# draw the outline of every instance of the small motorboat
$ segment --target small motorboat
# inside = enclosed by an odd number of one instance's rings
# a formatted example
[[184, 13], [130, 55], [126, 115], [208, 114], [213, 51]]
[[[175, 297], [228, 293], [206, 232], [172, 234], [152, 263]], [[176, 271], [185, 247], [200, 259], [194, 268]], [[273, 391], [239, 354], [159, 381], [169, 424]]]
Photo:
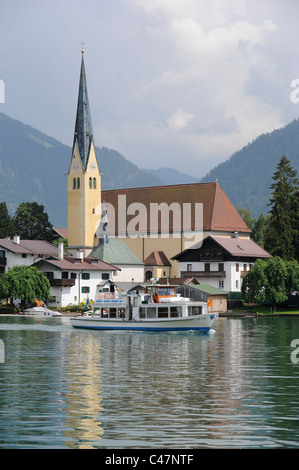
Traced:
[[63, 315], [60, 312], [51, 310], [47, 306], [43, 301], [35, 299], [35, 306], [34, 304], [30, 307], [25, 309], [22, 311], [22, 315], [39, 316], [59, 317]]

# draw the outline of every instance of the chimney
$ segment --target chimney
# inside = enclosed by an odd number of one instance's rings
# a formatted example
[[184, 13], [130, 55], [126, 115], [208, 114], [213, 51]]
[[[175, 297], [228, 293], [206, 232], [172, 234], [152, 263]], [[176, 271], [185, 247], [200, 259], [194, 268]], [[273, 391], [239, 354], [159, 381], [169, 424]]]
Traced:
[[238, 238], [238, 232], [235, 230], [233, 233], [232, 231], [231, 238]]
[[83, 261], [84, 257], [84, 254], [82, 250], [78, 250], [77, 253], [76, 257], [81, 261]]
[[61, 242], [59, 242], [58, 247], [58, 257], [61, 259], [65, 258], [64, 257], [64, 244]]
[[16, 235], [15, 234], [13, 241], [15, 242], [13, 243], [20, 244], [20, 236]]

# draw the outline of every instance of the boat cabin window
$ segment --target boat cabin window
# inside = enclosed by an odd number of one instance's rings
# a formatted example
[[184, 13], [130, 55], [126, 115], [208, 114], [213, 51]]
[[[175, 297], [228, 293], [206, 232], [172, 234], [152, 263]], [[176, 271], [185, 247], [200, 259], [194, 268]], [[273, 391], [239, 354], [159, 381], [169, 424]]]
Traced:
[[156, 318], [156, 308], [154, 307], [148, 307], [147, 310], [147, 318]]
[[117, 309], [115, 308], [110, 308], [109, 311], [109, 318], [117, 318]]
[[158, 308], [158, 318], [168, 318], [168, 307], [160, 307], [162, 308]]
[[182, 316], [182, 307], [178, 306], [172, 306], [174, 307], [170, 307], [170, 316], [171, 318], [180, 317]]
[[168, 287], [159, 287], [158, 290], [158, 295], [163, 296], [174, 296], [175, 294], [175, 292], [174, 287], [170, 287], [166, 286]]
[[202, 306], [189, 306], [188, 309], [188, 316], [198, 315], [202, 314]]
[[98, 315], [102, 318], [109, 318], [114, 319], [118, 318], [122, 319], [125, 318], [125, 308], [109, 307], [111, 308], [105, 307], [101, 308], [100, 308], [94, 311], [94, 315]]

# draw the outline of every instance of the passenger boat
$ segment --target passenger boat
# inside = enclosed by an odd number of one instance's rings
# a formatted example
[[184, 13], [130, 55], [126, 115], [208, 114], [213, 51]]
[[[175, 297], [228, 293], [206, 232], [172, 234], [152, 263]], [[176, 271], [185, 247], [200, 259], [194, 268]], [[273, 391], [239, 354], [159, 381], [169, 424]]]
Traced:
[[50, 310], [44, 302], [40, 300], [35, 299], [35, 304], [30, 307], [25, 309], [22, 311], [22, 315], [38, 316], [39, 318], [40, 316], [59, 317], [63, 315], [59, 312]]
[[181, 331], [194, 330], [206, 333], [209, 332], [217, 314], [212, 314], [208, 312], [207, 303], [203, 302], [193, 301], [191, 299], [181, 297], [176, 291], [177, 286], [169, 285], [156, 285], [150, 284], [143, 287], [143, 293], [137, 290], [124, 293], [104, 293], [97, 295], [91, 311], [88, 311], [79, 316], [70, 318], [71, 325], [76, 328], [107, 330], [163, 331]]

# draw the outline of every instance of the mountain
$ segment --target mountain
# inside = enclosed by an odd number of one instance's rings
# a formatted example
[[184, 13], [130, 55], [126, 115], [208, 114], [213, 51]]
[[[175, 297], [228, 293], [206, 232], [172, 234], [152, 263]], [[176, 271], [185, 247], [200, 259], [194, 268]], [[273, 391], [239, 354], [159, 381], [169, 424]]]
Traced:
[[[30, 126], [11, 118], [0, 112], [0, 201], [6, 201], [9, 212], [13, 215], [20, 202], [34, 202], [44, 205], [46, 211], [52, 224], [57, 227], [65, 227], [67, 223], [67, 173], [70, 165], [71, 147], [63, 144]], [[109, 189], [159, 185], [164, 184], [158, 178], [140, 169], [116, 151], [105, 148], [96, 148], [96, 153], [102, 175], [102, 189]]]
[[[65, 227], [67, 223], [67, 176], [70, 162], [71, 148], [29, 126], [0, 113], [0, 201], [6, 201], [9, 212], [13, 214], [21, 202], [36, 202], [44, 205], [52, 224], [57, 227]], [[251, 216], [258, 217], [261, 212], [267, 213], [272, 179], [277, 163], [283, 155], [287, 156], [293, 168], [299, 173], [299, 120], [295, 120], [284, 127], [262, 135], [235, 153], [227, 160], [211, 170], [201, 181], [205, 182], [218, 180], [223, 189], [236, 207], [243, 207], [251, 210]], [[97, 158], [102, 175], [102, 189], [109, 189], [191, 183], [200, 180], [170, 168], [162, 168], [158, 170], [141, 170], [118, 152], [107, 148], [96, 148]]]
[[251, 210], [251, 215], [255, 217], [259, 216], [261, 212], [267, 213], [270, 210], [268, 204], [270, 195], [270, 186], [273, 182], [272, 177], [276, 169], [276, 165], [284, 154], [288, 158], [293, 169], [297, 171], [299, 177], [299, 120], [297, 119], [288, 124], [281, 129], [277, 129], [270, 133], [260, 135], [259, 137], [235, 153], [226, 161], [213, 168], [201, 181], [204, 182], [217, 180], [234, 205], [238, 208], [243, 207]]
[[164, 167], [156, 170], [154, 169], [142, 169], [142, 171], [147, 172], [155, 176], [161, 180], [164, 185], [184, 184], [193, 183], [198, 183], [200, 179], [199, 177], [195, 177], [182, 173], [175, 169], [167, 167]]

